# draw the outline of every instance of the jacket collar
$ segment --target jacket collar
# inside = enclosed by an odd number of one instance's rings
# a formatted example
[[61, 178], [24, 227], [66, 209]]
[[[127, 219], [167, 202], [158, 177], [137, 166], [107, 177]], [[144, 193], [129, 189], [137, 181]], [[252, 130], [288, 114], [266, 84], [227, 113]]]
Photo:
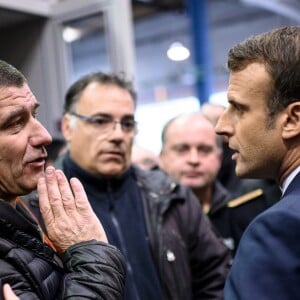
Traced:
[[66, 174], [67, 178], [76, 177], [85, 185], [86, 189], [93, 190], [101, 191], [106, 190], [109, 185], [112, 190], [117, 190], [123, 187], [126, 182], [129, 178], [132, 171], [130, 167], [126, 172], [119, 176], [111, 178], [109, 178], [99, 175], [90, 173], [82, 168], [70, 157], [69, 153], [66, 153], [63, 158], [61, 164], [65, 174]]
[[231, 200], [231, 195], [219, 181], [216, 181], [213, 187], [212, 202], [212, 206], [210, 211], [209, 214], [212, 214], [216, 212], [226, 206], [229, 200]]
[[25, 206], [18, 201], [17, 200], [16, 208], [14, 208], [3, 200], [0, 200], [0, 219], [5, 223], [13, 225], [14, 228], [23, 232], [25, 232], [41, 240], [42, 238], [40, 231], [37, 229], [39, 228], [37, 222], [33, 219]]
[[291, 193], [295, 192], [296, 190], [300, 190], [300, 183], [299, 185], [300, 179], [300, 172], [298, 172], [298, 173], [292, 180], [283, 194], [282, 197]]

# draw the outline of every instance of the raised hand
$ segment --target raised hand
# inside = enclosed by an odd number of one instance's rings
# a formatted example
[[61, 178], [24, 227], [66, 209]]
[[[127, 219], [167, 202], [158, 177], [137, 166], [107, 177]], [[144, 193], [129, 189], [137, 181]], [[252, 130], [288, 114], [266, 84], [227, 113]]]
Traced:
[[67, 248], [77, 243], [95, 239], [103, 242], [107, 242], [106, 234], [99, 220], [93, 211], [88, 201], [86, 194], [82, 185], [78, 179], [74, 178], [70, 179], [70, 184], [61, 170], [56, 170], [51, 166], [46, 168], [45, 175], [39, 178], [37, 190], [38, 190], [40, 208], [49, 237], [59, 254], [63, 253]]
[[3, 292], [4, 300], [19, 300], [19, 296], [18, 298], [16, 295], [11, 288], [9, 284], [4, 284], [3, 287]]

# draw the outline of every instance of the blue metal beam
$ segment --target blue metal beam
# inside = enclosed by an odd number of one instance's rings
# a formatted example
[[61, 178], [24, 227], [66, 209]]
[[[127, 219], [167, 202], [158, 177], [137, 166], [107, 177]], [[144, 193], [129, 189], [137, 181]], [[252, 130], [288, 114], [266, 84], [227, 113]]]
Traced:
[[207, 102], [212, 91], [212, 77], [213, 77], [210, 46], [209, 31], [208, 8], [208, 0], [187, 0], [186, 3], [188, 16], [189, 16], [192, 41], [192, 47], [191, 51], [192, 57], [194, 61], [195, 71], [195, 82], [196, 94], [201, 104]]

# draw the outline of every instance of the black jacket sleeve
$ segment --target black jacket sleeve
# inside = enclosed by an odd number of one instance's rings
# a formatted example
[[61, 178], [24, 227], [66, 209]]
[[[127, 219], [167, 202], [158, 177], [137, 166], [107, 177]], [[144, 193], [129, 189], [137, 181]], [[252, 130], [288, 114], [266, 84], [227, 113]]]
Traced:
[[77, 244], [71, 247], [64, 253], [63, 257], [64, 269], [62, 269], [41, 255], [37, 255], [33, 252], [18, 246], [12, 242], [0, 238], [0, 277], [3, 283], [9, 283], [18, 297], [22, 300], [46, 300], [79, 299], [100, 299], [104, 300], [113, 299], [123, 299], [124, 277], [124, 263], [122, 254], [114, 247], [104, 243], [93, 241]]
[[69, 272], [64, 278], [63, 294], [62, 299], [123, 299], [124, 277], [125, 271], [123, 257], [119, 250], [111, 245], [95, 241], [89, 241], [91, 242], [79, 243], [69, 248], [64, 254], [62, 259], [65, 266], [66, 271]]
[[187, 188], [186, 197], [188, 205], [187, 211], [189, 223], [185, 225], [188, 230], [191, 267], [192, 271], [193, 299], [223, 299], [223, 291], [226, 279], [231, 263], [231, 255], [228, 249], [224, 245], [220, 236], [217, 235], [211, 223], [208, 218], [203, 212], [195, 196]]

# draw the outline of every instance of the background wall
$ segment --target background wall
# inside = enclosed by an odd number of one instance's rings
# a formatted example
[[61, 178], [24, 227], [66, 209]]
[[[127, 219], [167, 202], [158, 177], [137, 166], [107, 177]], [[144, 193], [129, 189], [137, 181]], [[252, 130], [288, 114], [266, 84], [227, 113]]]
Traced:
[[[15, 65], [25, 73], [34, 92], [42, 104], [40, 118], [54, 136], [60, 136], [58, 125], [62, 112], [64, 94], [69, 84], [87, 72], [100, 70], [105, 72], [116, 71], [113, 53], [118, 50], [124, 66], [131, 64], [130, 55], [134, 56], [135, 72], [134, 79], [138, 93], [137, 119], [140, 129], [136, 141], [146, 147], [156, 152], [160, 151], [160, 131], [165, 122], [172, 117], [180, 113], [199, 110], [200, 106], [195, 90], [195, 80], [197, 73], [194, 63], [194, 56], [192, 44], [193, 38], [190, 27], [191, 19], [186, 10], [185, 4], [192, 1], [207, 1], [206, 13], [208, 18], [208, 35], [207, 46], [210, 50], [209, 62], [212, 67], [212, 99], [217, 102], [226, 103], [225, 91], [227, 87], [228, 75], [225, 65], [228, 50], [234, 44], [250, 36], [284, 25], [300, 25], [300, 0], [269, 0], [264, 2], [255, 0], [104, 0], [0, 0], [0, 34], [1, 41], [0, 58], [6, 60]], [[190, 49], [191, 55], [187, 60], [178, 62], [170, 61], [165, 53], [173, 41], [180, 41]], [[64, 33], [67, 26], [80, 31], [79, 37], [71, 42], [64, 40]], [[124, 23], [125, 8], [130, 8], [133, 18], [130, 22]], [[123, 28], [132, 26], [133, 38]], [[133, 41], [132, 54], [126, 56], [127, 51]], [[115, 38], [115, 44], [111, 43], [111, 36]], [[107, 19], [114, 17], [113, 23]]]

